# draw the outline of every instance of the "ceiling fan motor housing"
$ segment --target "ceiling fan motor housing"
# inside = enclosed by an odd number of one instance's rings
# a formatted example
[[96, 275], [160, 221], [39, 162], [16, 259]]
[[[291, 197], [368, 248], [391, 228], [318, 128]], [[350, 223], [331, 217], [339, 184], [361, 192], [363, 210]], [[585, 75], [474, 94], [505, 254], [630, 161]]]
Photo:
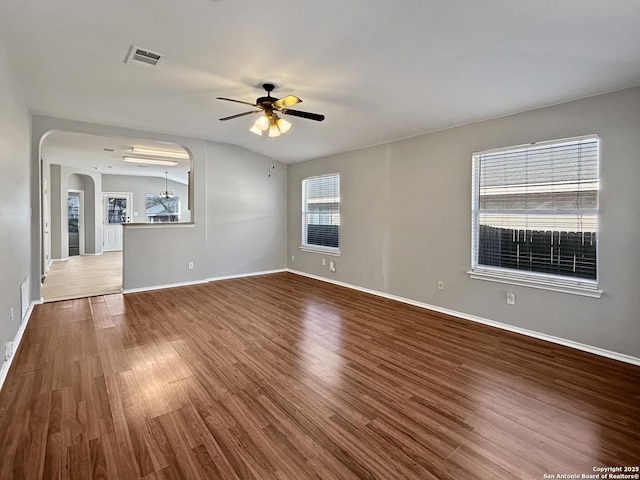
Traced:
[[256, 104], [263, 107], [268, 107], [270, 108], [273, 103], [274, 102], [278, 100], [278, 98], [267, 96], [269, 97], [260, 97], [256, 99]]
[[267, 97], [260, 97], [256, 99], [256, 104], [260, 106], [266, 110], [272, 110], [272, 106], [273, 102], [277, 101], [279, 98], [271, 97], [270, 93], [275, 89], [275, 84], [265, 83], [263, 87], [267, 93]]

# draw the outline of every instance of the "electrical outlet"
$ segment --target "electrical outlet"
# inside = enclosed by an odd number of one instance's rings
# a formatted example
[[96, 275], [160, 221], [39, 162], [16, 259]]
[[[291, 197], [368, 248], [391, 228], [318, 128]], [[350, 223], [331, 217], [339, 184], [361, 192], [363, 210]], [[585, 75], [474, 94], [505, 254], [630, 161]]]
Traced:
[[442, 280], [438, 280], [437, 283], [437, 289], [440, 290], [444, 290], [444, 282]]
[[188, 263], [188, 269], [190, 270], [194, 269], [194, 262], [190, 261]]
[[291, 255], [291, 260], [294, 261], [295, 261], [295, 255]]
[[508, 305], [515, 305], [516, 301], [516, 295], [515, 293], [511, 291], [507, 291], [506, 296], [506, 301]]
[[13, 322], [14, 320], [14, 307], [11, 307], [10, 310], [10, 321]]
[[326, 266], [326, 259], [322, 258], [321, 262], [322, 266]]
[[5, 343], [4, 354], [4, 359], [5, 361], [9, 360], [12, 357], [13, 353], [13, 343], [14, 342], [10, 341]]
[[335, 261], [330, 261], [329, 270], [332, 272], [336, 272], [336, 265]]

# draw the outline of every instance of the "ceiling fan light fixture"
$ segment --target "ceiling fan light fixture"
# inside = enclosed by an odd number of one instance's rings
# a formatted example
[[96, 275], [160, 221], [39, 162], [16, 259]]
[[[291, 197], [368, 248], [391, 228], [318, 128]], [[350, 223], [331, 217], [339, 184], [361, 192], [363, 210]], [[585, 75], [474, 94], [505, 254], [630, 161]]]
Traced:
[[254, 124], [249, 130], [253, 133], [257, 135], [262, 136], [262, 130], [260, 129]]

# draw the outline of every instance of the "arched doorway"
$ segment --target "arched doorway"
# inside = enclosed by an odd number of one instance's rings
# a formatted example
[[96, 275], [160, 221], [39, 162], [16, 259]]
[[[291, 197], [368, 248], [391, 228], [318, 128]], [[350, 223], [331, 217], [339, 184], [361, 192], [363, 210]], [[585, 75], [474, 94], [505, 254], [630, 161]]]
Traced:
[[[51, 301], [120, 292], [122, 288], [122, 242], [118, 248], [104, 243], [109, 227], [114, 227], [109, 222], [108, 194], [115, 192], [128, 194], [126, 222], [143, 223], [158, 221], [158, 212], [150, 210], [150, 199], [157, 197], [164, 191], [171, 191], [175, 201], [181, 198], [182, 211], [173, 217], [174, 221], [187, 222], [191, 220], [189, 183], [191, 168], [191, 158], [187, 151], [179, 145], [155, 141], [122, 137], [112, 137], [61, 131], [53, 131], [43, 137], [41, 144], [42, 249], [44, 278], [41, 287], [41, 295], [44, 301]], [[57, 283], [60, 288], [52, 294], [50, 287]], [[162, 155], [176, 155], [163, 159]], [[61, 280], [53, 281], [57, 274]]]

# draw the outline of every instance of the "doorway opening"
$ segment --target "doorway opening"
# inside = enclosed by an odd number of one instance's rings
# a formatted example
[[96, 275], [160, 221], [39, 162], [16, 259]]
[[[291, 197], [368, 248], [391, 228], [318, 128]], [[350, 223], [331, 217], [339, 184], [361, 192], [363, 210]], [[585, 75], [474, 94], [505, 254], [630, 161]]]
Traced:
[[[159, 221], [169, 221], [177, 223], [192, 221], [192, 161], [190, 153], [183, 147], [175, 143], [115, 136], [107, 136], [55, 130], [43, 135], [40, 146], [41, 166], [41, 233], [41, 296], [45, 302], [121, 292], [123, 287], [123, 223], [151, 223]], [[167, 191], [172, 192], [172, 209], [161, 211], [147, 199]], [[60, 278], [58, 294], [49, 295], [56, 284], [54, 276]], [[76, 291], [71, 288], [72, 283], [86, 290]]]
[[67, 199], [68, 235], [68, 256], [71, 257], [85, 254], [84, 243], [84, 224], [83, 220], [84, 212], [84, 192], [81, 190], [69, 190]]

